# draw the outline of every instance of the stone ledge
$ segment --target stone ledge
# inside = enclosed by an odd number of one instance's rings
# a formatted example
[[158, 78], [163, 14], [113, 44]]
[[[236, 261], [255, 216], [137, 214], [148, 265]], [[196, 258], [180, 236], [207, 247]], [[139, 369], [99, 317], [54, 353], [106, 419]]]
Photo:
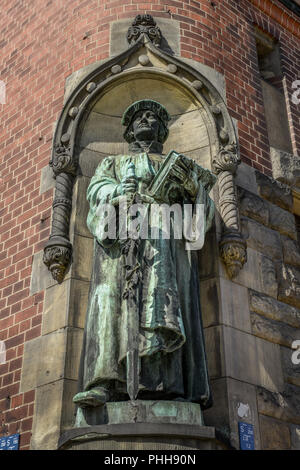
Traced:
[[[139, 423], [126, 423], [105, 425], [101, 425], [72, 429], [63, 434], [59, 439], [58, 448], [62, 450], [68, 448], [74, 444], [82, 443], [93, 440], [101, 441], [113, 438], [127, 437], [128, 438], [141, 437], [144, 439], [154, 437], [162, 439], [168, 439], [179, 438], [183, 440], [210, 441], [215, 441], [215, 427], [183, 424], [150, 423], [144, 422]], [[123, 445], [121, 448], [124, 450]]]

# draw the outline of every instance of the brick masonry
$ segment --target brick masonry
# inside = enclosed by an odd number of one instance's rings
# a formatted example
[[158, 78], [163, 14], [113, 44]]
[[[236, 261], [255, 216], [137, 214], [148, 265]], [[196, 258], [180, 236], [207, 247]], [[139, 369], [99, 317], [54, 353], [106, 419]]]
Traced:
[[181, 57], [193, 59], [213, 68], [224, 75], [226, 83], [226, 96], [229, 112], [237, 122], [241, 155], [243, 162], [271, 177], [270, 154], [258, 68], [254, 34], [254, 25], [280, 40], [281, 56], [290, 128], [294, 155], [300, 152], [299, 107], [291, 102], [292, 82], [298, 78], [299, 64], [299, 18], [275, 0], [230, 0], [200, 1], [152, 0], [141, 2], [137, 0], [101, 1], [64, 0], [43, 2], [32, 0], [2, 0], [0, 24], [0, 79], [6, 84], [6, 104], [0, 104], [0, 181], [1, 185], [0, 216], [0, 340], [5, 342], [7, 362], [0, 366], [0, 435], [21, 433], [21, 449], [29, 449], [35, 395], [34, 390], [20, 394], [20, 382], [24, 345], [27, 341], [40, 336], [44, 296], [43, 291], [30, 296], [30, 284], [33, 255], [41, 251], [50, 233], [51, 206], [53, 198], [53, 188], [40, 195], [41, 170], [48, 164], [54, 128], [63, 104], [65, 79], [79, 68], [109, 57], [109, 24], [119, 19], [132, 18], [139, 13], [149, 13], [156, 17], [172, 19], [180, 23]]

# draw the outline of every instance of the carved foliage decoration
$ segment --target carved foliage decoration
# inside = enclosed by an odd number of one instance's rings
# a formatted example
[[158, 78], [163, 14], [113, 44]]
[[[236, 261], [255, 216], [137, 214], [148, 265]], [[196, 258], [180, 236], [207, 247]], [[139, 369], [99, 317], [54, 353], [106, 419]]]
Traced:
[[[87, 116], [106, 86], [111, 86], [114, 82], [122, 79], [132, 73], [136, 76], [138, 74], [160, 75], [181, 85], [198, 101], [206, 116], [206, 120], [216, 156], [212, 163], [214, 170], [217, 175], [220, 192], [220, 210], [224, 225], [224, 233], [221, 243], [221, 255], [227, 267], [230, 276], [234, 276], [244, 263], [246, 258], [245, 243], [240, 235], [239, 219], [234, 181], [234, 174], [239, 161], [234, 127], [226, 106], [220, 94], [207, 78], [185, 62], [168, 53], [159, 46], [162, 35], [153, 18], [149, 15], [137, 15], [129, 29], [127, 37], [129, 44], [128, 49], [103, 63], [83, 78], [67, 99], [56, 127], [52, 156], [50, 163], [56, 180], [55, 195], [53, 205], [52, 230], [44, 251], [44, 262], [56, 280], [62, 282], [72, 259], [72, 245], [69, 239], [69, 231], [73, 186], [77, 171], [77, 162], [75, 156], [76, 140], [80, 134], [81, 123]], [[150, 62], [151, 54], [155, 55], [161, 65], [156, 67]], [[138, 60], [142, 67], [137, 67], [132, 59], [134, 55], [138, 56]], [[142, 55], [137, 55], [142, 48]]]

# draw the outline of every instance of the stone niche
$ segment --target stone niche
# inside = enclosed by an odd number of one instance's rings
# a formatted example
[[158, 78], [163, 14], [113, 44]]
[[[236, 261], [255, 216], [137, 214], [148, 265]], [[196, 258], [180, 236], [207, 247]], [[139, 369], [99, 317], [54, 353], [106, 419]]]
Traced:
[[[36, 413], [33, 426], [32, 449], [56, 449], [62, 433], [69, 430], [74, 426], [75, 408], [72, 403], [72, 398], [77, 391], [77, 382], [90, 279], [93, 250], [93, 239], [85, 224], [89, 206], [86, 200], [86, 188], [98, 165], [105, 156], [126, 153], [128, 149], [122, 135], [121, 117], [124, 111], [132, 102], [144, 98], [151, 98], [163, 104], [171, 115], [169, 130], [169, 137], [164, 148], [164, 154], [174, 149], [191, 157], [205, 168], [211, 169], [213, 155], [218, 151], [219, 142], [216, 127], [213, 119], [203, 104], [203, 100], [197, 98], [197, 93], [172, 73], [177, 70], [157, 58], [143, 47], [137, 54], [132, 56], [126, 66], [123, 74], [117, 75], [103, 88], [85, 114], [78, 128], [74, 156], [78, 163], [78, 172], [72, 192], [72, 211], [70, 217], [70, 240], [73, 246], [72, 262], [62, 282], [58, 284], [53, 280], [42, 262], [40, 254], [36, 257], [33, 276], [32, 291], [45, 290], [45, 302], [41, 337], [26, 344], [24, 367], [22, 379], [22, 391], [36, 389]], [[150, 62], [147, 71], [141, 63], [141, 55], [149, 58]], [[72, 93], [72, 82], [68, 80], [68, 91]], [[39, 350], [43, 350], [45, 354], [36, 360]], [[132, 73], [126, 73], [126, 67], [132, 68]], [[206, 306], [203, 304], [203, 315], [206, 316]], [[204, 263], [209, 256], [201, 255]], [[211, 194], [212, 199], [216, 199], [214, 189]], [[215, 250], [210, 259], [219, 254]], [[29, 370], [33, 363], [35, 357], [33, 369]], [[45, 186], [46, 191], [51, 184]]]

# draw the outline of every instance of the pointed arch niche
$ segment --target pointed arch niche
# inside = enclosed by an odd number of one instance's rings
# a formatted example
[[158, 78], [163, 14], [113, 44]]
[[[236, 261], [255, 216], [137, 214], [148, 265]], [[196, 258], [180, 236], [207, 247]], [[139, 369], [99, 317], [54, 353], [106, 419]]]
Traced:
[[[55, 448], [60, 434], [74, 425], [74, 408], [71, 399], [77, 391], [77, 382], [93, 254], [93, 239], [86, 225], [88, 206], [86, 199], [86, 188], [98, 165], [105, 156], [126, 153], [128, 149], [122, 135], [121, 117], [125, 109], [134, 101], [145, 98], [151, 98], [163, 104], [171, 115], [170, 134], [164, 148], [164, 154], [173, 149], [193, 158], [200, 165], [213, 171], [218, 175], [218, 182], [211, 194], [216, 204], [216, 224], [208, 235], [203, 249], [200, 253], [200, 276], [203, 281], [202, 307], [205, 324], [206, 311], [211, 312], [218, 307], [208, 305], [217, 294], [210, 295], [208, 279], [217, 276], [219, 252], [226, 265], [229, 278], [233, 277], [246, 261], [246, 246], [240, 235], [239, 217], [233, 176], [239, 162], [238, 149], [234, 127], [221, 95], [207, 78], [181, 60], [169, 55], [151, 43], [147, 35], [143, 33], [136, 43], [123, 53], [101, 64], [85, 76], [67, 98], [55, 131], [51, 164], [56, 181], [51, 235], [44, 251], [44, 262], [51, 273], [46, 291], [42, 330], [45, 355], [55, 350], [60, 360], [48, 381], [37, 383], [37, 399], [33, 433], [33, 448]], [[50, 416], [46, 414], [45, 400], [55, 403]], [[210, 348], [215, 348], [212, 343], [207, 352], [209, 362]], [[44, 369], [41, 356], [40, 370]]]

